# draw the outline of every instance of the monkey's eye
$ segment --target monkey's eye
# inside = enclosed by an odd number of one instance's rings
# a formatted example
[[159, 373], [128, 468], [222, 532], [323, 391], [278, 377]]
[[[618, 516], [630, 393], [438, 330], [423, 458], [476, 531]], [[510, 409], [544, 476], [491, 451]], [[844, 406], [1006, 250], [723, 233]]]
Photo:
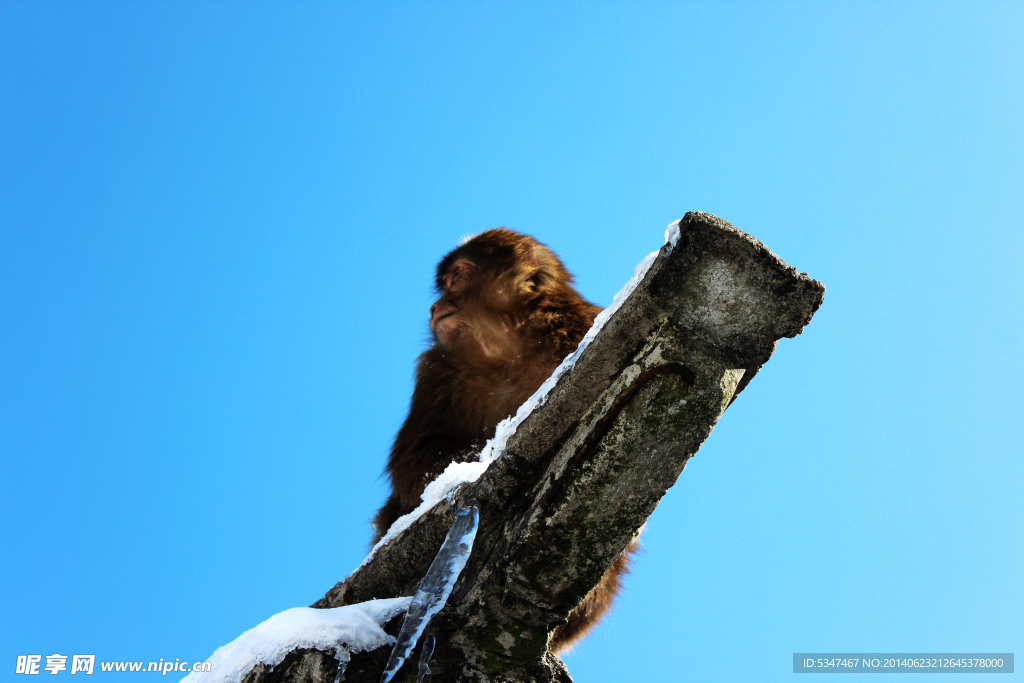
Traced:
[[448, 288], [454, 287], [461, 279], [464, 273], [463, 269], [457, 265], [451, 269], [445, 277], [445, 283]]
[[460, 289], [467, 286], [467, 280], [475, 270], [472, 264], [459, 260], [451, 265], [441, 278], [445, 289], [454, 294]]

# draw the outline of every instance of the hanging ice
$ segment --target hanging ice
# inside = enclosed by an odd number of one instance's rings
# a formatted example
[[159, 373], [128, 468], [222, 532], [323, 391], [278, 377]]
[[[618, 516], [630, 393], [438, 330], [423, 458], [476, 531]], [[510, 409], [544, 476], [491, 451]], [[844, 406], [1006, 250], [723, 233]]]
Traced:
[[445, 540], [417, 590], [406, 614], [401, 630], [382, 678], [382, 683], [388, 683], [411, 653], [431, 618], [443, 608], [455, 584], [469, 557], [478, 527], [479, 513], [475, 505], [459, 510]]
[[428, 634], [424, 639], [421, 649], [421, 653], [418, 668], [418, 673], [416, 683], [422, 683], [424, 677], [430, 674], [429, 664], [435, 644], [435, 638], [433, 634]]

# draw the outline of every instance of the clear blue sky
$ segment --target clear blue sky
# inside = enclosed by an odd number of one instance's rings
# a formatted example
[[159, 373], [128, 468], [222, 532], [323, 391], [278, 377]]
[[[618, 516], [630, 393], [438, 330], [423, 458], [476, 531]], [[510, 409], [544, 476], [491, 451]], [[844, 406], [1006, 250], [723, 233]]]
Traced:
[[643, 256], [660, 246], [665, 226], [689, 210], [712, 211], [762, 240], [786, 261], [828, 285], [825, 303], [803, 335], [787, 341], [729, 412], [649, 521], [642, 554], [613, 615], [566, 660], [576, 680], [789, 681], [792, 652], [1024, 652], [1024, 426], [1024, 233], [1024, 4], [1004, 3], [127, 3], [3, 2], [0, 9], [0, 671], [13, 672], [16, 654], [92, 653], [102, 660], [199, 659], [279, 610], [311, 603], [360, 562], [371, 534], [367, 522], [386, 495], [381, 468], [410, 396], [414, 358], [425, 348], [432, 267], [465, 234], [502, 224], [537, 236], [561, 254], [585, 295], [606, 306]]

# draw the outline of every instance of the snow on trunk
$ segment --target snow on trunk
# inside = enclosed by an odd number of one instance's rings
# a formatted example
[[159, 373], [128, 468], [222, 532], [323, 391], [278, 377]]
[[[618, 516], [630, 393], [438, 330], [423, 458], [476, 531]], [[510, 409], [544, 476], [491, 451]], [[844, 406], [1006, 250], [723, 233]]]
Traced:
[[394, 616], [407, 608], [410, 597], [377, 600], [329, 609], [319, 609], [296, 607], [277, 614], [244, 633], [230, 643], [216, 650], [210, 658], [213, 670], [202, 673], [194, 672], [184, 678], [181, 683], [238, 683], [256, 666], [262, 663], [272, 668], [281, 662], [293, 650], [305, 648], [331, 653], [341, 664], [342, 669], [349, 660], [351, 653], [369, 651], [393, 642], [394, 638], [383, 631], [382, 626]]

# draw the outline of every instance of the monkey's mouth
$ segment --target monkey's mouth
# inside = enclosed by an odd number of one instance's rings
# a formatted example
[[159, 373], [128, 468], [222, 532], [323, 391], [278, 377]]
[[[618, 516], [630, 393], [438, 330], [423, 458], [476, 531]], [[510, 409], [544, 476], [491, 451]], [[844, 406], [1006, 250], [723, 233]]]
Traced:
[[[454, 309], [445, 312], [431, 319], [430, 324], [431, 330], [437, 333], [442, 327], [442, 322], [458, 313], [458, 309]], [[447, 327], [446, 323], [443, 327]]]
[[458, 311], [453, 310], [439, 316], [435, 318], [433, 323], [435, 326], [444, 320], [455, 315]]
[[436, 324], [443, 320], [452, 316], [458, 313], [460, 308], [450, 303], [440, 306], [436, 306], [432, 317], [432, 324]]

